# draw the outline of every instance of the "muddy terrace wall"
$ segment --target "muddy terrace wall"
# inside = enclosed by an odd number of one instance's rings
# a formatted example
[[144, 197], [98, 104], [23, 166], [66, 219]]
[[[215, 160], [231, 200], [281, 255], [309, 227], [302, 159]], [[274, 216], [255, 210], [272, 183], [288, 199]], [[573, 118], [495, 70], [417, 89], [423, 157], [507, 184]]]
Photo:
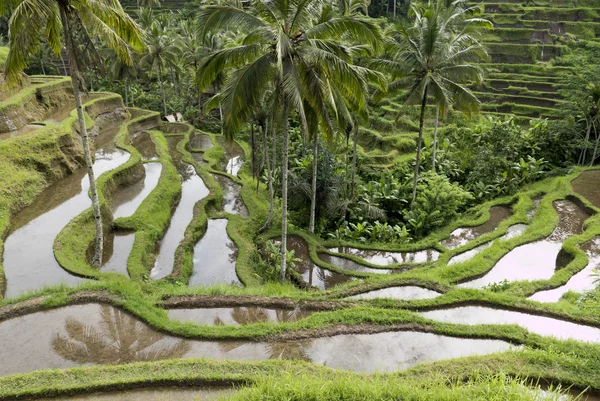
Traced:
[[56, 108], [65, 104], [72, 96], [72, 87], [70, 77], [48, 77], [48, 82], [37, 85], [33, 85], [26, 87], [14, 96], [0, 103], [0, 133], [4, 133], [14, 131], [23, 127], [32, 121], [41, 118], [48, 109]]

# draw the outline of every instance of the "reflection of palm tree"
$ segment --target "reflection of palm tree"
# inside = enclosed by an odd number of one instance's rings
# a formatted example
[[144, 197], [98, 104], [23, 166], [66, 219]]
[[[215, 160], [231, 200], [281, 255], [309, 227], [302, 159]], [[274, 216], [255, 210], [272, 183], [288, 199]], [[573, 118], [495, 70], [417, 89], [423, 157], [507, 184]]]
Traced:
[[[302, 360], [311, 361], [305, 351], [303, 342], [280, 342], [278, 343], [267, 343], [265, 345], [270, 355], [268, 359]], [[231, 317], [238, 325], [245, 325], [253, 323], [261, 323], [268, 322], [270, 319], [266, 309], [257, 307], [236, 307], [231, 309]], [[295, 321], [308, 315], [309, 313], [298, 310], [289, 310], [277, 309], [276, 314], [277, 322]], [[248, 343], [234, 341], [232, 342], [220, 342], [219, 345], [223, 352], [228, 353]], [[224, 325], [224, 322], [217, 316], [214, 320], [215, 325]]]
[[112, 307], [103, 305], [101, 309], [102, 320], [99, 326], [86, 325], [72, 318], [67, 319], [65, 325], [66, 337], [56, 334], [52, 340], [52, 346], [55, 352], [66, 359], [83, 364], [88, 363], [100, 364], [117, 363], [126, 363], [140, 361], [150, 361], [183, 357], [191, 348], [191, 344], [184, 340], [158, 345], [159, 342], [167, 337], [122, 311]]

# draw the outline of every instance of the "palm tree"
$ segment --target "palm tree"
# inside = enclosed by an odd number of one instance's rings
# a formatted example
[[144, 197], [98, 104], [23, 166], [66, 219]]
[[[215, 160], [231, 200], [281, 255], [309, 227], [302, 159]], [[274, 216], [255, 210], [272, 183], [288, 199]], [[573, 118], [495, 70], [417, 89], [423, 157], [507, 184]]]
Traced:
[[371, 21], [350, 17], [335, 17], [324, 21], [318, 20], [323, 8], [328, 6], [321, 0], [275, 0], [270, 2], [254, 1], [247, 10], [228, 5], [207, 6], [199, 12], [200, 25], [206, 32], [215, 31], [224, 28], [247, 33], [240, 45], [218, 51], [209, 56], [203, 64], [200, 82], [205, 87], [225, 68], [233, 68], [232, 72], [225, 82], [220, 94], [224, 115], [224, 132], [231, 139], [251, 117], [265, 91], [273, 90], [282, 112], [279, 123], [283, 137], [282, 164], [282, 256], [280, 280], [284, 280], [286, 268], [288, 150], [289, 139], [288, 122], [291, 113], [296, 112], [305, 135], [317, 132], [319, 128], [332, 132], [328, 109], [332, 104], [331, 100], [322, 96], [329, 91], [324, 85], [331, 84], [358, 110], [368, 77], [382, 82], [382, 78], [368, 69], [356, 66], [348, 62], [349, 50], [338, 42], [342, 35], [349, 39], [375, 45], [379, 39], [376, 26]]
[[164, 84], [164, 76], [166, 68], [176, 68], [176, 60], [178, 59], [177, 48], [172, 37], [166, 31], [165, 27], [155, 19], [150, 26], [148, 33], [144, 55], [140, 60], [140, 64], [146, 66], [152, 71], [157, 71], [163, 106], [163, 115], [167, 116], [167, 111], [166, 94]]
[[420, 104], [419, 133], [413, 183], [412, 202], [416, 200], [416, 193], [420, 164], [425, 113], [428, 97], [432, 97], [442, 116], [444, 117], [450, 105], [468, 114], [479, 110], [479, 101], [464, 84], [471, 83], [481, 83], [484, 74], [476, 63], [487, 59], [487, 53], [484, 47], [468, 29], [457, 31], [454, 22], [461, 19], [465, 11], [459, 7], [449, 9], [445, 7], [446, 0], [439, 0], [423, 6], [412, 4], [411, 9], [415, 22], [410, 26], [399, 26], [397, 31], [393, 33], [387, 46], [389, 58], [374, 61], [375, 65], [391, 74], [394, 80], [388, 85], [388, 90], [392, 91], [408, 87], [407, 104]]
[[138, 26], [123, 10], [119, 2], [114, 0], [3, 0], [0, 3], [0, 15], [6, 15], [13, 9], [9, 22], [10, 49], [6, 63], [5, 70], [9, 82], [17, 82], [20, 78], [20, 74], [28, 65], [30, 58], [38, 52], [41, 44], [44, 40], [57, 56], [62, 52], [63, 42], [66, 46], [73, 89], [88, 176], [96, 228], [95, 251], [92, 264], [95, 268], [101, 266], [103, 247], [103, 232], [101, 211], [96, 187], [88, 136], [81, 99], [81, 90], [84, 86], [81, 71], [87, 63], [99, 61], [91, 36], [101, 39], [107, 47], [115, 50], [117, 57], [132, 64], [131, 48], [142, 49], [142, 33]]

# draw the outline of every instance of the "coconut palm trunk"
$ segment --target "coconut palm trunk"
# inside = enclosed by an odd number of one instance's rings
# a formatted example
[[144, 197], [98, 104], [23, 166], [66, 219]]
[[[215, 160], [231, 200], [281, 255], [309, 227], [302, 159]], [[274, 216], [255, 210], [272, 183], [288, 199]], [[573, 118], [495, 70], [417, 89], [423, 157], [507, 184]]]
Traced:
[[355, 194], [355, 177], [356, 173], [357, 155], [357, 151], [358, 129], [358, 125], [355, 125], [354, 129], [353, 142], [353, 154], [352, 167], [351, 190], [351, 200], [354, 200]]
[[269, 210], [267, 219], [264, 225], [259, 229], [259, 233], [264, 232], [270, 225], [272, 221], [273, 213], [274, 197], [273, 178], [273, 174], [271, 168], [269, 152], [267, 144], [268, 144], [268, 133], [269, 129], [273, 130], [272, 121], [270, 125], [267, 119], [265, 131], [263, 129], [263, 146], [266, 148], [264, 153], [267, 170], [268, 179], [269, 201]]
[[287, 259], [287, 212], [288, 190], [287, 186], [288, 182], [288, 165], [289, 151], [288, 147], [289, 143], [288, 120], [288, 107], [287, 102], [284, 106], [282, 126], [283, 134], [282, 159], [282, 212], [281, 259], [280, 282], [283, 283], [285, 279]]
[[309, 231], [314, 234], [316, 214], [316, 200], [317, 184], [318, 162], [318, 138], [316, 135], [314, 139], [313, 152], [313, 165], [312, 174], [311, 197], [311, 208], [309, 226]]
[[92, 159], [89, 143], [89, 139], [85, 122], [81, 97], [80, 88], [81, 79], [77, 61], [75, 57], [75, 53], [71, 28], [69, 24], [68, 11], [63, 5], [60, 5], [60, 15], [63, 28], [69, 63], [70, 73], [78, 118], [79, 127], [84, 153], [84, 157], [87, 169], [96, 230], [94, 255], [92, 261], [92, 267], [100, 267], [102, 263], [103, 245], [103, 228], [101, 212], [99, 200], [96, 185]]
[[163, 107], [163, 111], [165, 118], [167, 115], [166, 95], [165, 92], [163, 78], [162, 65], [159, 65], [158, 71], [159, 77], [160, 88], [162, 96]]
[[422, 142], [424, 123], [424, 118], [426, 109], [427, 101], [428, 88], [426, 85], [425, 88], [422, 100], [420, 116], [419, 125], [419, 133], [418, 138], [416, 160], [415, 165], [413, 185], [412, 200], [411, 205], [415, 202], [416, 198], [418, 178], [420, 166], [420, 160], [421, 154]]
[[436, 107], [436, 115], [434, 129], [433, 151], [432, 160], [432, 170], [435, 174], [436, 170], [436, 162], [437, 142], [437, 134], [439, 122], [439, 107]]

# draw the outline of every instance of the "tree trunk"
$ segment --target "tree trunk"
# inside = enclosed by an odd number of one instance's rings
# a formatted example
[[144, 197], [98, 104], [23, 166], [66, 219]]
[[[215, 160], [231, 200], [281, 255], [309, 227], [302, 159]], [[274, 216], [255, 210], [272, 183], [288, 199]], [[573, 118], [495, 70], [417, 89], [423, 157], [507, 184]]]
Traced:
[[91, 153], [89, 145], [89, 140], [83, 110], [81, 95], [79, 87], [80, 83], [80, 75], [78, 66], [74, 51], [72, 35], [68, 21], [67, 10], [61, 5], [60, 10], [61, 20], [63, 27], [69, 62], [69, 66], [78, 118], [79, 127], [81, 136], [84, 153], [84, 157], [87, 169], [96, 230], [95, 245], [94, 255], [92, 261], [92, 266], [98, 268], [102, 265], [103, 246], [103, 229], [101, 211], [96, 185]]
[[126, 78], [125, 83], [125, 103], [128, 108], [129, 106], [129, 88], [128, 81]]
[[411, 206], [415, 202], [416, 198], [418, 177], [420, 165], [420, 161], [422, 142], [424, 121], [424, 117], [426, 109], [427, 101], [428, 87], [425, 87], [421, 107], [420, 119], [419, 126], [419, 134], [418, 138], [416, 159], [415, 166], [412, 197]]
[[135, 101], [133, 89], [131, 84], [130, 86], [130, 91], [131, 95], [132, 107], [135, 107]]
[[167, 112], [166, 97], [164, 86], [162, 75], [162, 67], [163, 66], [159, 65], [159, 80], [161, 92], [162, 93], [163, 107], [164, 116], [166, 117], [167, 116]]
[[437, 141], [437, 135], [439, 120], [439, 107], [436, 107], [436, 114], [434, 130], [433, 150], [432, 161], [432, 170], [435, 174], [436, 170], [436, 161]]
[[592, 167], [597, 157], [599, 145], [600, 143], [600, 137], [596, 131], [596, 127], [594, 122], [592, 121], [593, 126], [597, 137], [596, 142], [594, 149], [593, 155], [590, 164]]
[[353, 141], [353, 154], [352, 167], [351, 190], [351, 200], [354, 200], [355, 194], [355, 177], [356, 173], [357, 155], [357, 144], [358, 132], [359, 128], [358, 124], [355, 124], [354, 130]]
[[255, 156], [256, 148], [254, 132], [254, 125], [252, 122], [251, 127], [251, 134], [250, 138], [251, 146], [251, 160], [252, 176], [254, 180], [256, 177], [256, 165]]
[[578, 162], [579, 165], [584, 165], [586, 156], [587, 154], [587, 148], [591, 131], [592, 127], [592, 125], [590, 121], [589, 123], [586, 116], [587, 130], [585, 140], [585, 146], [583, 150], [582, 148]]
[[273, 119], [271, 119], [271, 123], [269, 126], [269, 122], [267, 119], [266, 128], [263, 132], [263, 145], [267, 151], [264, 151], [268, 177], [269, 203], [269, 211], [267, 220], [263, 226], [259, 229], [259, 233], [261, 233], [268, 229], [272, 221], [274, 201], [273, 174], [271, 168], [269, 152], [267, 148], [268, 138], [268, 131], [274, 129], [273, 123]]
[[397, 8], [396, 1], [398, 0], [392, 0], [393, 2], [393, 15], [395, 19], [396, 16], [396, 6]]
[[284, 105], [283, 120], [282, 125], [283, 135], [282, 158], [282, 232], [281, 259], [280, 282], [283, 283], [285, 279], [287, 259], [286, 257], [287, 253], [287, 203], [288, 165], [288, 156], [289, 158], [288, 149], [289, 136], [288, 127], [288, 107], [287, 102]]
[[318, 135], [317, 133], [314, 139], [313, 152], [313, 165], [312, 174], [311, 197], [311, 206], [309, 226], [309, 232], [314, 233], [316, 213], [316, 198], [317, 184], [318, 162]]

